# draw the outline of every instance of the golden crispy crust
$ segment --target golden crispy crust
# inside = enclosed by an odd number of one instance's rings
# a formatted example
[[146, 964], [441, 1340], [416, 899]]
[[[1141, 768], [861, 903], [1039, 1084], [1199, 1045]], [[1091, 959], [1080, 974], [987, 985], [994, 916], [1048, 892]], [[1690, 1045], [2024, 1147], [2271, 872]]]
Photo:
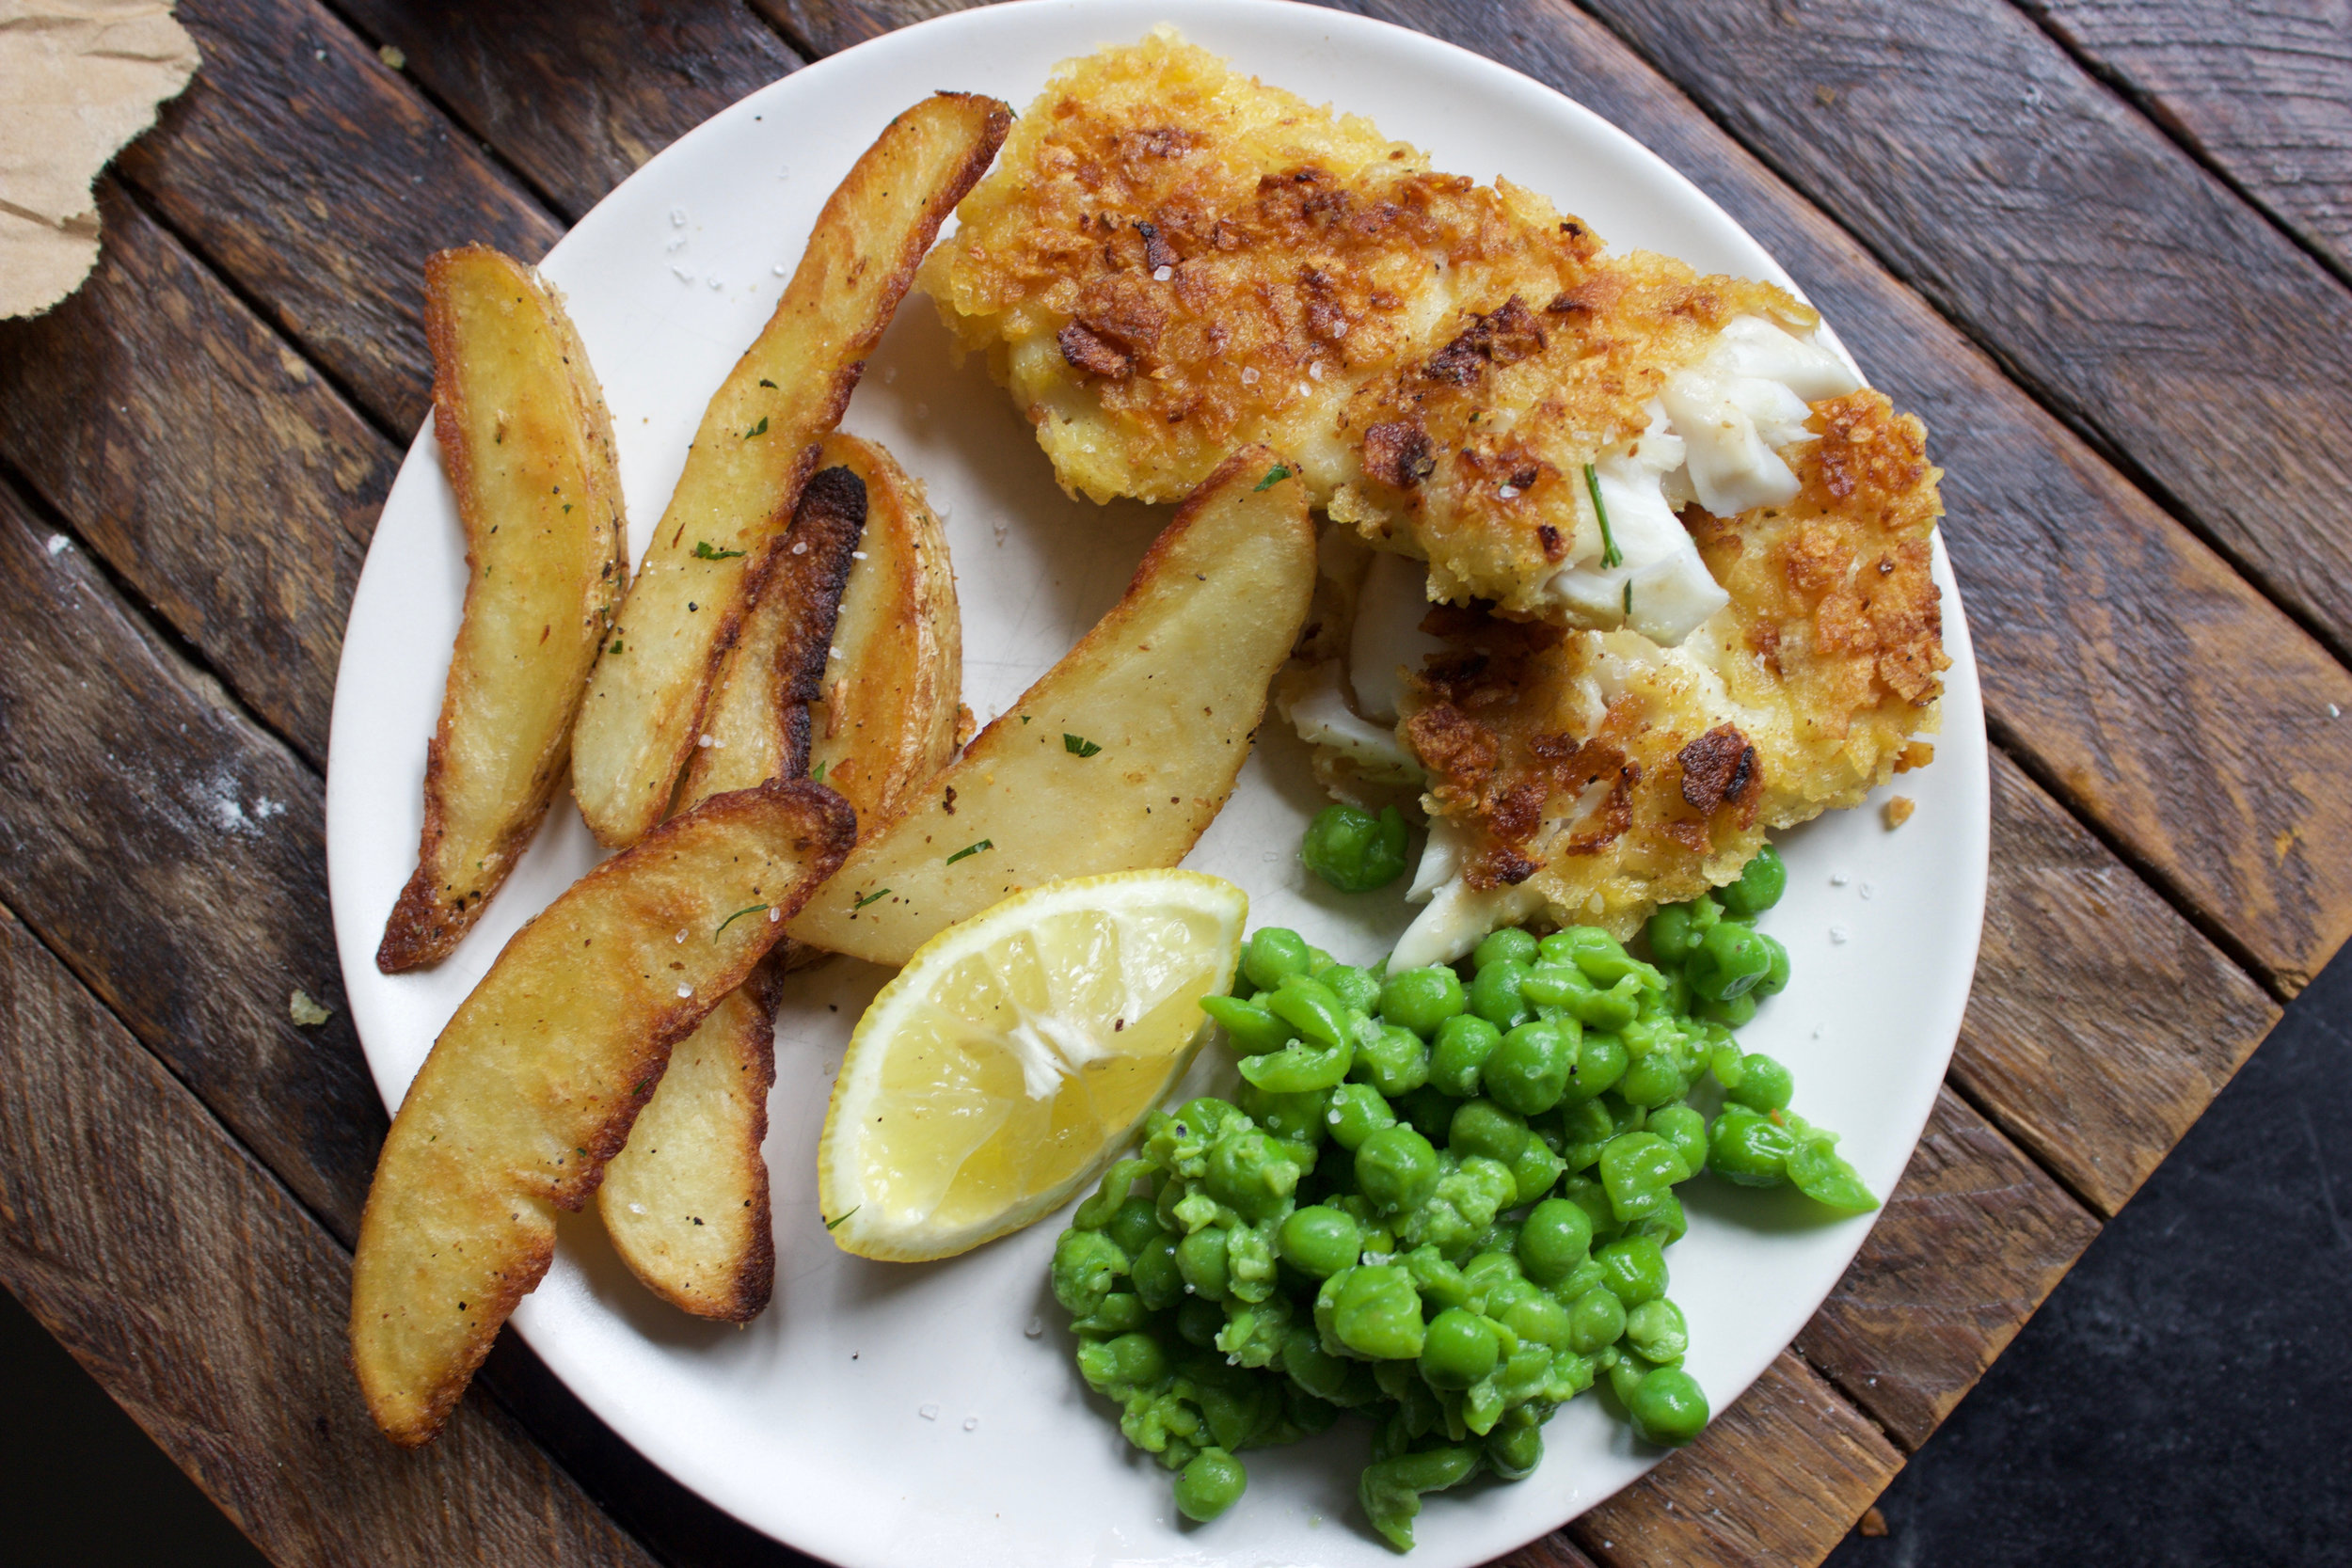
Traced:
[[1772, 830], [1851, 804], [1931, 751], [1912, 736], [1935, 728], [1941, 686], [1940, 598], [1929, 573], [1931, 534], [1941, 509], [1920, 424], [1867, 389], [1815, 405], [1820, 438], [1788, 453], [1803, 487], [1793, 503], [1723, 520], [1692, 508], [1683, 516], [1732, 605], [1675, 651], [1631, 633], [1566, 632], [1441, 607], [1424, 625], [1453, 646], [1409, 685], [1401, 736], [1431, 773], [1426, 809], [1472, 830], [1465, 878], [1480, 891], [1524, 886], [1551, 922], [1598, 924], [1628, 936], [1657, 904], [1686, 899], [1732, 879]]

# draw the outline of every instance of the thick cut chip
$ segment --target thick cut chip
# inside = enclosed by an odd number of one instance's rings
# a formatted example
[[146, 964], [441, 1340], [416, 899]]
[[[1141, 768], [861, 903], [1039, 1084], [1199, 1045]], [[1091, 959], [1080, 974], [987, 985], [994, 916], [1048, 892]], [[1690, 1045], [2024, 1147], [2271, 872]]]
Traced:
[[1248, 905], [1242, 890], [1222, 879], [1178, 869], [1073, 879], [1013, 896], [932, 939], [876, 998], [854, 1033], [837, 1077], [818, 1150], [819, 1204], [837, 1244], [855, 1255], [903, 1261], [951, 1256], [1033, 1221], [1097, 1175], [1187, 1065], [1207, 1029], [1200, 1000], [1231, 988]]
[[881, 445], [838, 433], [824, 443], [824, 462], [846, 465], [865, 482], [867, 508], [862, 558], [853, 562], [816, 701], [811, 705], [810, 771], [857, 808], [862, 834], [893, 816], [911, 789], [940, 770], [955, 755], [961, 681], [961, 626], [945, 531], [916, 483]]
[[1304, 489], [1289, 467], [1262, 446], [1238, 451], [1189, 499], [1148, 553], [1122, 600], [1059, 662], [989, 727], [898, 816], [865, 840], [834, 880], [787, 927], [794, 940], [884, 964], [902, 964], [929, 938], [1019, 890], [1071, 877], [1177, 864], [1224, 805], [1265, 707], [1268, 683], [1296, 640], [1312, 590], [1316, 548]]
[[767, 1100], [774, 1076], [771, 959], [721, 1003], [674, 1052], [659, 1086], [607, 1170], [597, 1193], [598, 1212], [618, 1253], [645, 1286], [690, 1314], [721, 1321], [746, 1322], [765, 1307], [772, 1287], [774, 1259], [768, 1170], [760, 1147], [767, 1130]]
[[818, 216], [806, 251], [769, 324], [712, 397], [674, 494], [621, 609], [617, 634], [599, 657], [577, 727], [572, 784], [586, 822], [603, 843], [632, 844], [661, 817], [700, 728], [716, 665], [738, 633], [751, 587], [765, 572], [816, 459], [817, 444], [833, 428], [941, 223], [991, 163], [1011, 119], [1003, 103], [976, 95], [941, 93], [899, 115], [858, 161]]
[[438, 723], [427, 754], [419, 867], [396, 901], [376, 957], [388, 974], [437, 962], [458, 944], [532, 837], [563, 776], [582, 687], [611, 622], [626, 566], [626, 530], [607, 409], [585, 352], [555, 293], [530, 268], [488, 247], [471, 246], [437, 253], [427, 261], [426, 327], [435, 360], [435, 427], [467, 537], [468, 590]]
[[726, 657], [694, 750], [677, 791], [676, 809], [685, 810], [714, 794], [804, 774], [809, 755], [810, 704], [821, 689], [836, 623], [867, 514], [865, 487], [854, 471], [834, 466], [816, 473], [803, 492], [789, 532], [746, 613], [742, 633]]
[[415, 1447], [437, 1432], [516, 1303], [541, 1279], [552, 1256], [556, 1210], [581, 1206], [660, 1078], [673, 1047], [751, 973], [812, 888], [834, 872], [855, 836], [850, 809], [834, 794], [803, 780], [718, 797], [589, 873], [515, 936], [440, 1035], [393, 1120], [368, 1198], [354, 1268], [351, 1330], [354, 1367], [375, 1420], [396, 1442]]

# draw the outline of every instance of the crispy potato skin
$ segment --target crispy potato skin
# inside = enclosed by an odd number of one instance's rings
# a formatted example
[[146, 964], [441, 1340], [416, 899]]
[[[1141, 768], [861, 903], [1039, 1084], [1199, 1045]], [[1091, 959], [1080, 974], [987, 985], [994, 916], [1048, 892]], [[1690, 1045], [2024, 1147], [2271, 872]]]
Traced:
[[769, 323], [708, 404], [680, 480], [621, 608], [617, 635], [599, 657], [576, 729], [572, 784], [585, 820], [603, 844], [632, 844], [660, 818], [700, 729], [719, 661], [739, 632], [751, 588], [765, 576], [817, 456], [818, 442], [832, 430], [940, 225], [992, 162], [1011, 120], [1009, 109], [993, 99], [942, 92], [899, 115], [860, 159], [820, 213], [807, 249]]
[[[1237, 451], [1188, 499], [1145, 557], [1124, 597], [1085, 638], [891, 821], [864, 841], [828, 887], [787, 927], [793, 940], [882, 963], [902, 964], [923, 941], [1020, 889], [1062, 878], [1179, 863], [1225, 802], [1264, 710], [1269, 681], [1295, 643], [1311, 594], [1316, 551], [1304, 486], [1269, 449]], [[1100, 746], [1094, 755], [1075, 755], [1065, 736]], [[986, 840], [991, 847], [953, 860], [960, 850]]]
[[556, 293], [530, 268], [486, 246], [470, 246], [437, 253], [426, 264], [426, 330], [436, 363], [434, 424], [467, 538], [468, 590], [439, 719], [428, 749], [419, 867], [396, 900], [375, 960], [391, 974], [437, 962], [454, 948], [501, 885], [543, 818], [568, 760], [574, 714], [626, 575], [626, 525], [608, 412], [586, 354]]
[[862, 829], [890, 818], [912, 788], [946, 767], [957, 749], [956, 726], [961, 683], [960, 610], [945, 531], [918, 484], [880, 444], [837, 433], [824, 443], [824, 461], [848, 467], [865, 482], [867, 508], [863, 560], [853, 562], [832, 642], [840, 651], [827, 662], [811, 707], [810, 767], [857, 808]]
[[352, 1362], [374, 1419], [396, 1443], [416, 1447], [438, 1431], [515, 1303], [540, 1280], [552, 1256], [555, 1212], [584, 1203], [660, 1078], [673, 1047], [753, 971], [783, 929], [760, 914], [727, 921], [746, 906], [764, 903], [788, 916], [838, 864], [855, 837], [851, 810], [838, 796], [811, 782], [777, 782], [711, 800], [588, 874], [514, 937], [442, 1032], [393, 1119], [368, 1198], [353, 1271]]
[[772, 1291], [774, 1262], [769, 1174], [761, 1149], [768, 1125], [767, 1101], [774, 1080], [773, 1019], [778, 973], [772, 952], [747, 981], [732, 991], [674, 1052], [660, 1084], [630, 1130], [628, 1143], [608, 1165], [597, 1192], [598, 1212], [616, 1250], [638, 1278], [660, 1296], [690, 1314], [716, 1321], [745, 1323], [764, 1309]]
[[809, 705], [820, 690], [838, 616], [868, 513], [866, 487], [856, 472], [835, 465], [818, 471], [803, 490], [790, 530], [748, 608], [741, 635], [727, 654], [701, 731], [714, 743], [694, 749], [679, 784], [676, 810], [687, 810], [711, 795], [752, 786], [770, 778], [803, 776], [809, 758]]
[[[746, 621], [706, 732], [727, 744], [699, 750], [679, 793], [748, 782], [752, 766], [793, 777], [813, 767], [855, 807], [862, 827], [877, 823], [954, 755], [961, 679], [961, 623], [944, 532], [915, 483], [880, 445], [835, 432], [821, 446], [822, 468], [804, 492], [788, 542]], [[774, 1066], [771, 988], [784, 973], [829, 956], [788, 940], [673, 1053], [672, 1065], [598, 1190], [598, 1211], [618, 1253], [646, 1287], [687, 1312], [720, 1321], [745, 1322], [765, 1307], [773, 1283], [773, 1251], [768, 1170], [761, 1150]]]

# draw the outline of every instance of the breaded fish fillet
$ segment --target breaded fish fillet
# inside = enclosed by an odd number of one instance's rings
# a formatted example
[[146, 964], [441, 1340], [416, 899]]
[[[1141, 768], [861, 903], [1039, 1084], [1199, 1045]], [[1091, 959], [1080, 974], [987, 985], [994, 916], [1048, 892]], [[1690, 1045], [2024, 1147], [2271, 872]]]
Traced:
[[1419, 150], [1247, 76], [1166, 31], [1064, 66], [1016, 126], [993, 171], [959, 208], [961, 229], [928, 260], [920, 278], [964, 345], [980, 349], [1028, 416], [1065, 488], [1099, 499], [1178, 499], [1239, 444], [1261, 440], [1298, 461], [1315, 503], [1379, 546], [1427, 559], [1437, 598], [1492, 600], [1507, 614], [1597, 627], [1625, 625], [1674, 642], [1722, 605], [1673, 515], [1689, 499], [1726, 512], [1794, 494], [1794, 476], [1773, 450], [1803, 438], [1807, 404], [1856, 387], [1842, 362], [1808, 340], [1818, 316], [1772, 284], [1697, 275], [1681, 261], [1645, 253], [1606, 259], [1597, 236], [1531, 191], [1432, 171]]

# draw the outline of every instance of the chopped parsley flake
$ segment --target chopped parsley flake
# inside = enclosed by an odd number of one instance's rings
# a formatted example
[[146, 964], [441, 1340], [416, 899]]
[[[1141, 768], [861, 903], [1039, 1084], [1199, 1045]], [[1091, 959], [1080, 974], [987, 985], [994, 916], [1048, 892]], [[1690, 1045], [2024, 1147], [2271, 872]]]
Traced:
[[1253, 487], [1253, 493], [1263, 493], [1291, 476], [1292, 471], [1287, 466], [1278, 465], [1268, 470], [1264, 477]]
[[1623, 557], [1614, 543], [1608, 515], [1603, 502], [1595, 467], [1588, 463], [1583, 467], [1588, 492], [1597, 518], [1604, 546], [1602, 562], [1604, 567], [1613, 569], [1622, 564]]
[[860, 910], [887, 895], [892, 891], [888, 888], [884, 887], [866, 896], [856, 900], [853, 907]]
[[758, 384], [761, 387], [772, 389], [776, 389], [776, 384], [771, 380], [764, 377], [759, 379]]
[[1100, 744], [1073, 734], [1065, 733], [1063, 736], [1065, 752], [1082, 758], [1089, 758], [1099, 753], [1103, 749]]
[[983, 839], [947, 856], [946, 863], [952, 864], [961, 860], [993, 847], [992, 839]]
[[713, 561], [742, 557], [747, 553], [742, 550], [715, 548], [707, 540], [698, 540], [693, 554], [696, 559]]
[[763, 415], [755, 425], [745, 432], [742, 438], [747, 439], [766, 434], [769, 428], [769, 420], [767, 416]]
[[812, 782], [822, 783], [829, 764], [823, 759], [816, 764], [809, 776]]

